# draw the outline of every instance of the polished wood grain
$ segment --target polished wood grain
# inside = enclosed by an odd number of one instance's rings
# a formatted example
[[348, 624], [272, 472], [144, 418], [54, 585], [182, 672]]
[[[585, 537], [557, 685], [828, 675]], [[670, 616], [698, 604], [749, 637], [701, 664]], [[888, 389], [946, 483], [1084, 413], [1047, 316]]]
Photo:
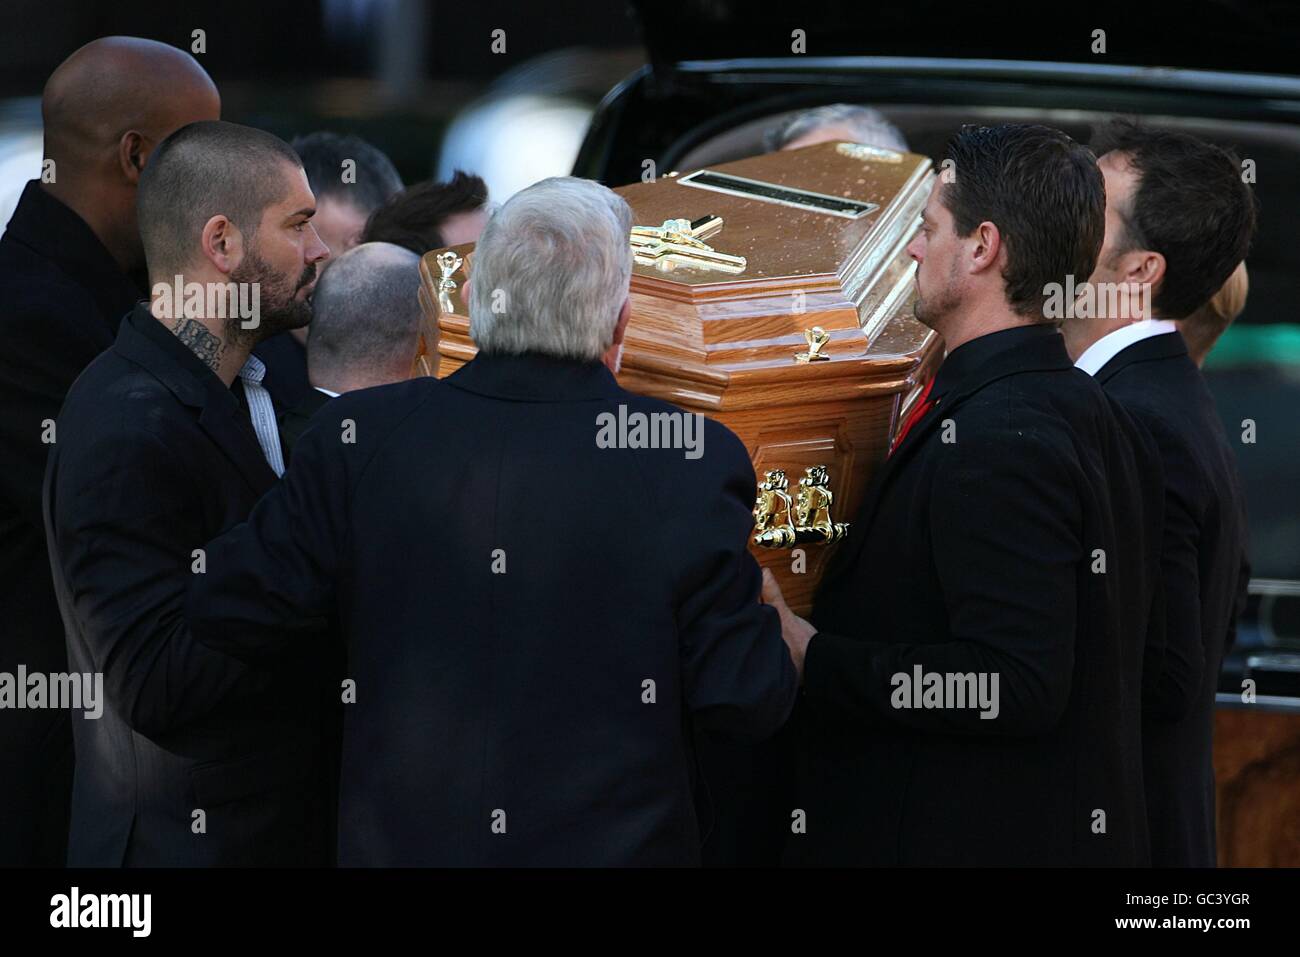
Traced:
[[[725, 225], [705, 240], [718, 251], [748, 257], [747, 270], [736, 276], [685, 266], [634, 265], [631, 286], [631, 312], [619, 381], [627, 389], [709, 415], [731, 428], [745, 442], [760, 480], [767, 469], [784, 468], [793, 490], [806, 467], [828, 465], [836, 521], [852, 521], [871, 475], [884, 456], [905, 402], [911, 402], [942, 356], [941, 341], [912, 317], [914, 267], [906, 252], [933, 179], [928, 158], [904, 153], [896, 163], [866, 162], [844, 156], [830, 143], [801, 150], [770, 154], [715, 167], [735, 175], [878, 204], [879, 210], [856, 220], [685, 186], [676, 175], [620, 188], [639, 225], [659, 225], [666, 219], [721, 215]], [[440, 376], [449, 375], [474, 356], [464, 289], [473, 268], [473, 246], [451, 246], [465, 261], [453, 277], [458, 288], [439, 296], [438, 249], [422, 257], [422, 299], [428, 336], [437, 340]], [[791, 552], [754, 548], [756, 559], [775, 573], [792, 608], [806, 613], [833, 546], [804, 546], [805, 571], [797, 572]], [[829, 334], [828, 361], [802, 364], [793, 357], [807, 348], [804, 331], [818, 325]]]
[[1214, 763], [1216, 778], [1218, 858], [1221, 867], [1300, 867], [1300, 713], [1275, 710], [1259, 705], [1246, 707], [1218, 708], [1215, 717]]

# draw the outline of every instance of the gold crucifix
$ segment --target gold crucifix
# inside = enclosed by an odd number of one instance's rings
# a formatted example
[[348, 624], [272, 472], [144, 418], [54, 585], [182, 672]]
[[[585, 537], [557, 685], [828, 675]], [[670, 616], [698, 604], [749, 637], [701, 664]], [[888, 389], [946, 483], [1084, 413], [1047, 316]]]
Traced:
[[631, 231], [630, 242], [636, 264], [654, 266], [666, 270], [679, 266], [722, 271], [734, 274], [744, 271], [747, 265], [745, 257], [726, 254], [717, 251], [703, 241], [704, 237], [714, 233], [724, 225], [721, 217], [710, 215], [693, 221], [679, 218], [667, 220], [660, 227], [634, 226]]

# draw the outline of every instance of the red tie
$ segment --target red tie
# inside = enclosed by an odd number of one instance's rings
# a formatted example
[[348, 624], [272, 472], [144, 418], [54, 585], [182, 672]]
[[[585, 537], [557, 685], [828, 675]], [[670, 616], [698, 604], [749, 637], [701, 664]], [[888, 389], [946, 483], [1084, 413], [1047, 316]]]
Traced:
[[925, 416], [935, 404], [929, 397], [934, 383], [933, 377], [925, 387], [919, 399], [899, 430], [890, 449], [891, 455], [901, 444], [912, 427]]

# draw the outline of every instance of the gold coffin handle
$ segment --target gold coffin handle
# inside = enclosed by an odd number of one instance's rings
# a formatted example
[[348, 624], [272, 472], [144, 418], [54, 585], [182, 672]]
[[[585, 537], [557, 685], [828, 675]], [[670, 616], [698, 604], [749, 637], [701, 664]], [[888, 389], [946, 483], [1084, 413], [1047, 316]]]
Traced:
[[753, 512], [755, 523], [754, 546], [777, 549], [792, 548], [798, 544], [819, 544], [836, 542], [848, 536], [849, 523], [834, 522], [831, 515], [833, 495], [829, 487], [829, 477], [826, 465], [815, 465], [805, 470], [805, 475], [800, 479], [797, 496], [793, 501], [788, 490], [788, 480], [783, 469], [768, 470], [760, 484]]

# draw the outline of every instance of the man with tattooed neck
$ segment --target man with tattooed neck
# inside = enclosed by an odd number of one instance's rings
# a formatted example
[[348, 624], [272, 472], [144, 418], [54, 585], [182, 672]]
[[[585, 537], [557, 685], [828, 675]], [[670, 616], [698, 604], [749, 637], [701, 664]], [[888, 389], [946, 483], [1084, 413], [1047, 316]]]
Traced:
[[266, 132], [207, 120], [183, 127], [158, 145], [140, 181], [137, 209], [152, 293], [124, 319], [114, 345], [92, 363], [71, 390], [59, 418], [44, 489], [45, 518], [54, 578], [73, 671], [102, 672], [108, 706], [99, 720], [74, 721], [76, 760], [68, 863], [74, 866], [308, 865], [328, 863], [331, 845], [327, 763], [325, 677], [320, 654], [252, 668], [195, 644], [181, 611], [190, 576], [206, 572], [203, 543], [244, 517], [284, 469], [274, 414], [252, 348], [265, 337], [308, 323], [317, 267], [329, 254], [310, 223], [316, 204], [298, 157], [287, 144]]

